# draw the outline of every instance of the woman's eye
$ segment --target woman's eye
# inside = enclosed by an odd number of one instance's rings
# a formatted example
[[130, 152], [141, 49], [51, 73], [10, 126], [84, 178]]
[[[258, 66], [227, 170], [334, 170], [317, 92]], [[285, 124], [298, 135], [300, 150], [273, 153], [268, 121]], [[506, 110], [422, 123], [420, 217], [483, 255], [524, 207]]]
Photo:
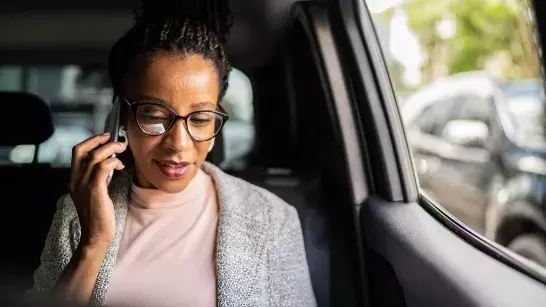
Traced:
[[202, 116], [198, 117], [192, 117], [191, 119], [191, 123], [195, 125], [206, 125], [211, 123], [212, 121], [212, 117], [208, 116]]
[[163, 115], [157, 114], [151, 114], [147, 113], [143, 115], [146, 120], [167, 120], [168, 118]]
[[160, 121], [169, 120], [170, 117], [167, 111], [162, 107], [154, 105], [145, 105], [139, 107], [137, 117], [143, 120], [148, 121]]

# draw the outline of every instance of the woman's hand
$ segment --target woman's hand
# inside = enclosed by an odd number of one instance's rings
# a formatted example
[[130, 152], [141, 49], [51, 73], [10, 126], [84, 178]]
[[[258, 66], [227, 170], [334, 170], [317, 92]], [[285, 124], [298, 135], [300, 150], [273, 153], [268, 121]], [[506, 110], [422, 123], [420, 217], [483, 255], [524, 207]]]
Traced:
[[96, 135], [73, 147], [69, 192], [78, 213], [81, 229], [80, 247], [89, 248], [97, 248], [106, 250], [114, 238], [115, 232], [115, 222], [114, 205], [108, 194], [107, 179], [109, 172], [113, 170], [120, 170], [125, 167], [120, 160], [110, 156], [124, 152], [127, 145], [117, 142], [109, 142], [111, 134]]

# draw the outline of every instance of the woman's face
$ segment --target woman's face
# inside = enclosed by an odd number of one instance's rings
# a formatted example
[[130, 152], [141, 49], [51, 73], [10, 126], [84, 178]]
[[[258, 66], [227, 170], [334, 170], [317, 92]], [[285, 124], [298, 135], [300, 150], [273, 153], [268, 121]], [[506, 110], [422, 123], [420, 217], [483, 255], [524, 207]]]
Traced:
[[[182, 55], [174, 53], [158, 53], [145, 59], [145, 64], [136, 69], [128, 75], [125, 84], [127, 99], [133, 102], [156, 102], [164, 104], [181, 116], [185, 116], [191, 112], [199, 110], [216, 110], [219, 93], [219, 82], [218, 75], [212, 62], [199, 55]], [[192, 139], [186, 130], [184, 120], [178, 119], [171, 129], [161, 136], [148, 136], [138, 126], [132, 113], [128, 109], [127, 120], [127, 135], [130, 149], [134, 158], [136, 166], [136, 179], [139, 186], [146, 188], [156, 188], [169, 193], [181, 192], [188, 184], [206, 158], [211, 141], [197, 142]], [[165, 164], [178, 163], [178, 168], [172, 168]]]

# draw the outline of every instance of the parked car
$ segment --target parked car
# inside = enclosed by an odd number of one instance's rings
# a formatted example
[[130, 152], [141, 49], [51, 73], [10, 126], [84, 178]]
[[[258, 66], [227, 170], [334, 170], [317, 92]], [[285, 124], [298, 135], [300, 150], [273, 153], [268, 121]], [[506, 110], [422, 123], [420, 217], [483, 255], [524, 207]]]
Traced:
[[453, 76], [433, 83], [410, 97], [403, 105], [402, 114], [408, 130], [409, 141], [413, 151], [420, 182], [424, 190], [466, 224], [497, 242], [542, 265], [546, 265], [546, 144], [544, 134], [544, 101], [543, 84], [538, 80], [523, 80], [509, 81], [497, 79], [483, 72], [473, 72]]

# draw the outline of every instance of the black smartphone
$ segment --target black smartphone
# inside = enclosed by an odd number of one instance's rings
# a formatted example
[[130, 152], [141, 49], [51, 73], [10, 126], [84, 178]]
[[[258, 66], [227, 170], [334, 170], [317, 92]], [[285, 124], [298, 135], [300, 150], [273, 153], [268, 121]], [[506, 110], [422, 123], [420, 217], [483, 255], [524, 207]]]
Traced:
[[[121, 115], [121, 104], [117, 98], [112, 108], [112, 109], [108, 115], [105, 124], [105, 132], [109, 132], [111, 136], [111, 142], [117, 142], [119, 138], [119, 134]], [[109, 184], [111, 180], [113, 175], [113, 171], [110, 171], [107, 178], [107, 184]], [[115, 157], [116, 155], [114, 154], [110, 157]]]

